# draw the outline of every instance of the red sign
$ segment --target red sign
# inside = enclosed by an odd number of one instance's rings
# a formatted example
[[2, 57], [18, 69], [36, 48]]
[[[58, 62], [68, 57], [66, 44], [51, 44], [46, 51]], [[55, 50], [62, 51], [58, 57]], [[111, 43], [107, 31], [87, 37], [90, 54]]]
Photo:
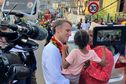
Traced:
[[93, 14], [97, 12], [98, 12], [99, 7], [97, 2], [93, 1], [94, 2], [90, 2], [88, 6], [88, 11], [92, 14]]

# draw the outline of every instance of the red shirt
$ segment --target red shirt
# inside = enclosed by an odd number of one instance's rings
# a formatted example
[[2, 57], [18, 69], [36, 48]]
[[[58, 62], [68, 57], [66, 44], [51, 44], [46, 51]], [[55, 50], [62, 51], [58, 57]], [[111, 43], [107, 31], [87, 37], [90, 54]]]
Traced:
[[47, 20], [51, 19], [51, 14], [45, 14], [44, 16], [45, 20]]
[[[90, 64], [90, 66], [85, 70], [86, 69], [82, 70], [82, 72], [80, 78], [79, 84], [108, 84], [108, 82], [111, 76], [112, 68], [114, 63], [114, 59], [112, 54], [107, 48], [105, 49], [106, 53], [106, 65], [103, 67], [96, 63], [91, 61]], [[101, 59], [102, 57], [102, 47], [98, 46], [94, 48], [94, 50]]]

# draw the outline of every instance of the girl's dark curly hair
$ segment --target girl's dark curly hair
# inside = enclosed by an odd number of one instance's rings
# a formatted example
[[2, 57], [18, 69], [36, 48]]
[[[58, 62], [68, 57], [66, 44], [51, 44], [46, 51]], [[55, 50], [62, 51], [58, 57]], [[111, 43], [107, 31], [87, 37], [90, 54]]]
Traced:
[[88, 33], [84, 30], [80, 29], [82, 30], [78, 30], [75, 35], [74, 37], [74, 41], [77, 46], [81, 49], [85, 48], [87, 45], [89, 41], [89, 37]]

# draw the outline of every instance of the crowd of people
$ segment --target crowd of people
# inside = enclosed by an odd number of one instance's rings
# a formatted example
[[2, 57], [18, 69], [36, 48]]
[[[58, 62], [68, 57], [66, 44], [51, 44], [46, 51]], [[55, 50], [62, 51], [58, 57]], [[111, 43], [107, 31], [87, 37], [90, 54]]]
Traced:
[[62, 13], [60, 9], [52, 13], [52, 11], [51, 13], [49, 9], [46, 9], [44, 12], [44, 13], [40, 19], [39, 17], [39, 25], [40, 25], [48, 31], [48, 37], [47, 37], [45, 45], [47, 45], [48, 44], [50, 40], [53, 35], [52, 26], [55, 20], [59, 18], [63, 18], [63, 17]]
[[[105, 22], [103, 18], [102, 18], [98, 20], [99, 19], [95, 19], [91, 21], [89, 21], [86, 17], [85, 20], [81, 18], [80, 17], [80, 22], [78, 22], [77, 27], [79, 29], [86, 30], [84, 31], [92, 30], [92, 32], [94, 28], [97, 27], [104, 25], [123, 25], [121, 24], [117, 22], [118, 23], [114, 22], [111, 18], [109, 22]], [[125, 52], [124, 54], [125, 50], [124, 52], [125, 48], [123, 44], [121, 46], [115, 45], [111, 47], [115, 47], [113, 48], [116, 54], [116, 52], [120, 52], [121, 56], [123, 56], [124, 58]], [[119, 39], [120, 35], [119, 34], [117, 35], [104, 35], [104, 37], [109, 38], [117, 40], [121, 40]], [[99, 36], [102, 37], [102, 35]], [[79, 26], [78, 27], [78, 25], [79, 25]], [[109, 30], [109, 32], [110, 32], [110, 31]], [[102, 34], [103, 34], [103, 33], [102, 32]], [[101, 38], [101, 40], [102, 40], [102, 39]], [[110, 40], [111, 39], [109, 39], [109, 40]]]
[[[74, 37], [74, 43], [79, 47], [75, 49], [74, 49], [70, 52], [68, 52], [68, 50], [69, 46], [67, 44], [68, 40], [71, 35], [72, 23], [69, 21], [65, 19], [61, 18], [55, 18], [55, 20], [52, 20], [52, 18], [51, 14], [49, 10], [46, 10], [44, 17], [44, 20], [41, 21], [49, 21], [49, 23], [47, 23], [46, 28], [48, 32], [48, 36], [46, 40], [46, 45], [45, 43], [44, 48], [42, 51], [42, 61], [41, 65], [45, 84], [108, 84], [108, 82], [111, 76], [112, 70], [114, 64], [114, 60], [112, 52], [108, 49], [108, 47], [104, 45], [94, 46], [93, 43], [93, 28], [96, 26], [100, 26], [105, 24], [105, 23], [102, 18], [98, 23], [98, 20], [96, 19], [90, 23], [87, 19], [84, 22], [82, 18], [81, 18], [79, 23], [77, 25], [78, 29]], [[35, 64], [35, 68], [31, 74], [31, 81], [34, 81], [34, 83], [32, 82], [30, 83], [37, 84], [35, 75], [36, 67], [36, 62]], [[0, 39], [1, 45], [3, 45], [2, 43], [5, 43], [5, 39], [1, 37]], [[122, 56], [124, 56], [124, 51], [121, 52], [118, 50]], [[121, 57], [121, 62], [125, 62], [123, 57]], [[44, 23], [40, 21], [40, 24], [42, 25], [46, 23]], [[118, 46], [113, 46], [116, 48], [118, 48]], [[120, 50], [122, 48], [121, 46]], [[35, 63], [31, 64], [32, 65]]]
[[[76, 49], [74, 49], [70, 52], [68, 52], [69, 45], [68, 47], [67, 43], [68, 39], [71, 34], [72, 23], [65, 19], [56, 19], [53, 24], [52, 27], [53, 35], [50, 40], [44, 48], [42, 52], [42, 67], [45, 84], [108, 84], [109, 80], [111, 76], [112, 70], [114, 63], [114, 58], [112, 53], [108, 46], [103, 45], [95, 46], [93, 44], [93, 28], [96, 26], [104, 25], [103, 19], [102, 18], [98, 24], [98, 20], [96, 20], [96, 19], [90, 23], [86, 19], [85, 22], [82, 22], [82, 17], [77, 25], [78, 29], [74, 37], [74, 43], [79, 47]], [[120, 62], [124, 62], [124, 54], [119, 51], [117, 52], [120, 52], [122, 56], [121, 57]]]

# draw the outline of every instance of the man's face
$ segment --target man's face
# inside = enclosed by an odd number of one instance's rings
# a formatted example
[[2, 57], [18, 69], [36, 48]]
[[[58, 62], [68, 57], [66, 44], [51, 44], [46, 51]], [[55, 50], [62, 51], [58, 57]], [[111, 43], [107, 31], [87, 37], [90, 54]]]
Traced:
[[59, 38], [62, 43], [66, 43], [68, 40], [69, 36], [71, 36], [71, 25], [69, 23], [65, 22], [64, 22], [61, 27], [63, 28], [60, 28], [59, 33]]
[[91, 30], [88, 31], [89, 37], [89, 44], [92, 45], [93, 45], [93, 31]]

